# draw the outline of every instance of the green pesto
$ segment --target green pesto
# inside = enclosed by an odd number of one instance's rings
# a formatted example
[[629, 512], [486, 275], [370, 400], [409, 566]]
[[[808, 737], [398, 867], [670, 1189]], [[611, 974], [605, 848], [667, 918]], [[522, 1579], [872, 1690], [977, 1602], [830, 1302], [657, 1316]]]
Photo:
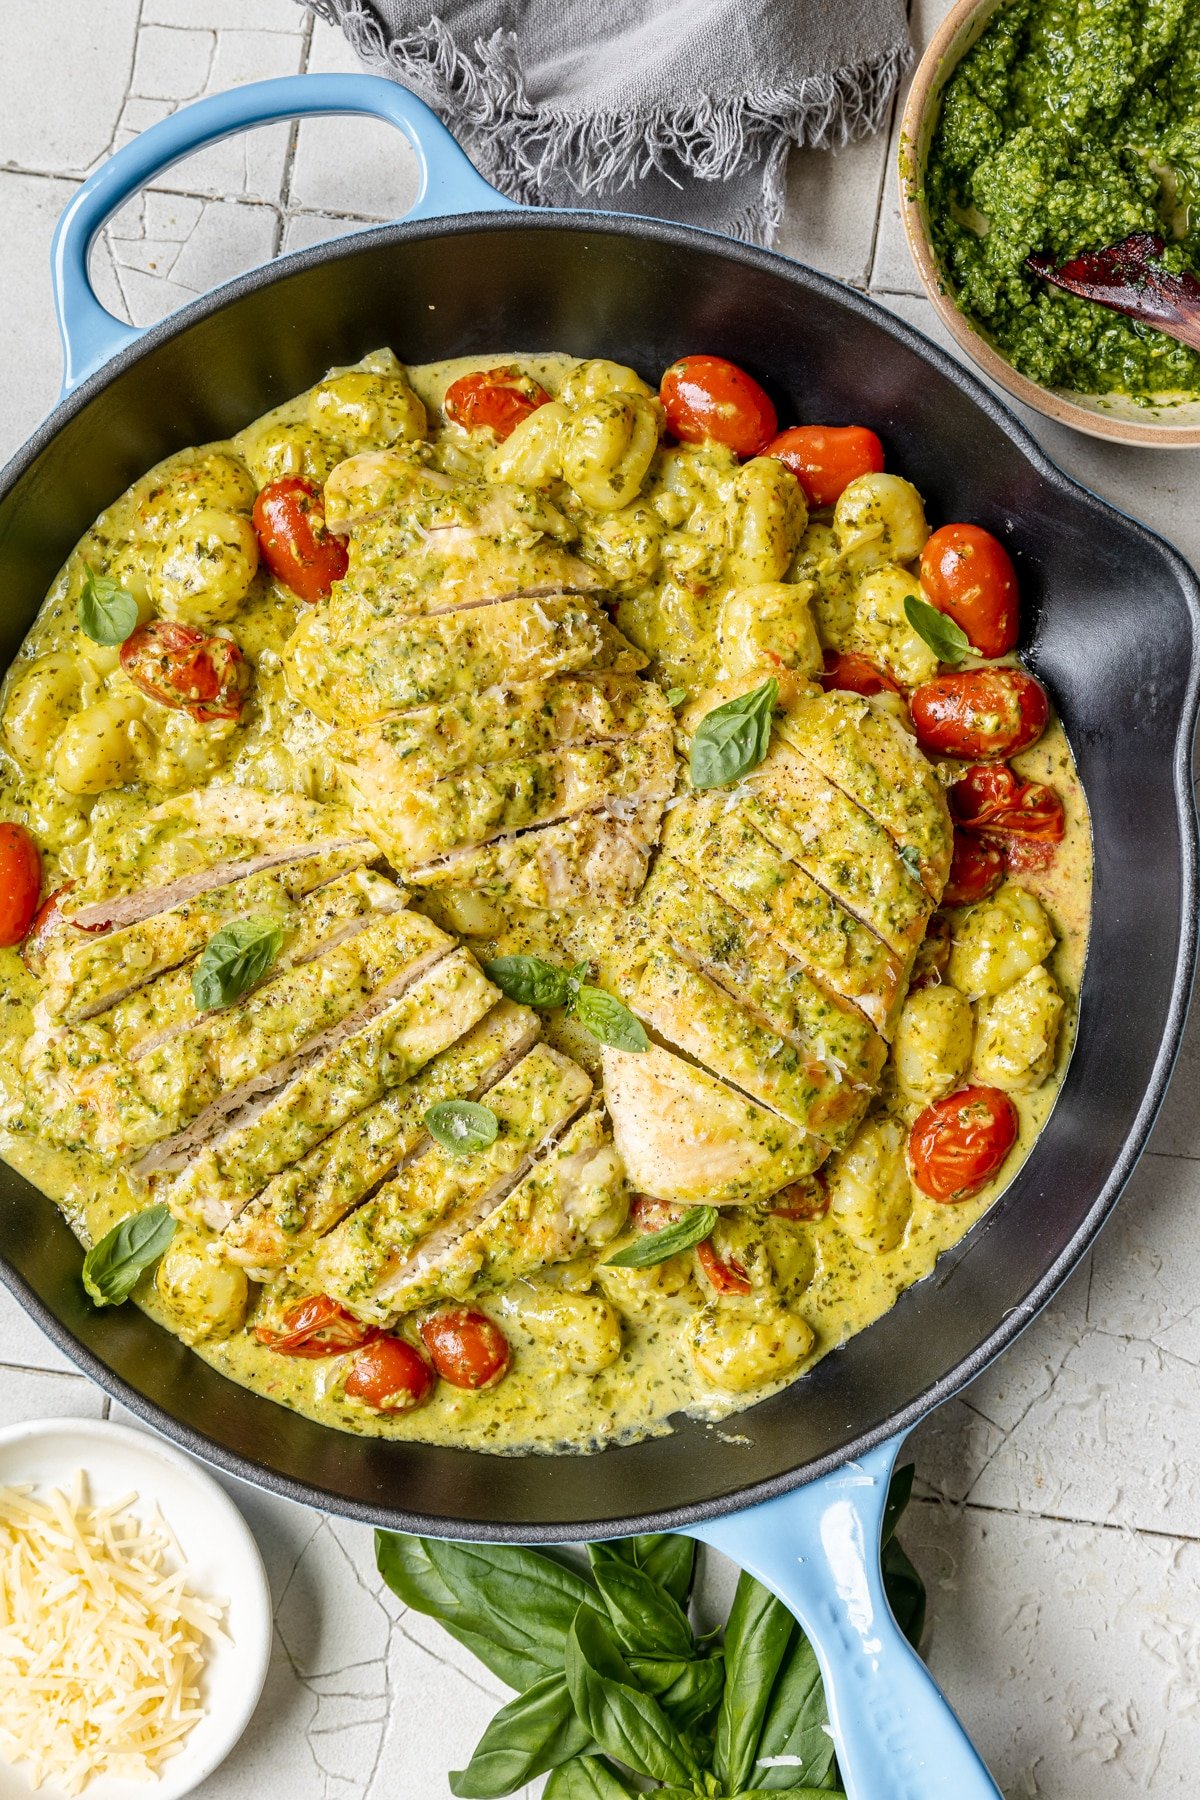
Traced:
[[1144, 230], [1162, 234], [1172, 268], [1200, 273], [1200, 7], [1192, 0], [1016, 0], [999, 11], [948, 81], [924, 176], [933, 246], [961, 310], [1023, 374], [1043, 385], [1085, 393], [1122, 393], [1142, 400], [1200, 394], [1200, 355], [1153, 328], [1047, 286], [1023, 268], [1028, 254], [1045, 251], [1060, 261]]

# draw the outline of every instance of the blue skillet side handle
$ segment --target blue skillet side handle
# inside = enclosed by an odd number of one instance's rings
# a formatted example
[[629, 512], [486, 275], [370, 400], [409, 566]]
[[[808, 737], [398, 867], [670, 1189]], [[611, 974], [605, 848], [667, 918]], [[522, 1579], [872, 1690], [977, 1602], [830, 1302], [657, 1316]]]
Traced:
[[409, 140], [419, 163], [418, 195], [406, 218], [417, 220], [463, 212], [506, 210], [515, 206], [480, 176], [448, 130], [422, 101], [400, 86], [376, 75], [298, 75], [249, 84], [200, 100], [148, 128], [99, 167], [77, 191], [60, 218], [52, 245], [52, 273], [57, 317], [64, 350], [63, 397], [140, 332], [112, 316], [96, 298], [88, 272], [89, 251], [96, 234], [120, 206], [169, 167], [200, 148], [241, 131], [283, 120], [325, 115], [368, 115], [392, 124]]
[[884, 1592], [879, 1553], [882, 1521], [891, 1475], [902, 1439], [893, 1440], [825, 1477], [764, 1504], [690, 1528], [689, 1534], [723, 1552], [772, 1590], [798, 1617], [814, 1648], [822, 1674], [840, 1770], [848, 1800], [1002, 1800], [998, 1788], [933, 1679], [896, 1624]]

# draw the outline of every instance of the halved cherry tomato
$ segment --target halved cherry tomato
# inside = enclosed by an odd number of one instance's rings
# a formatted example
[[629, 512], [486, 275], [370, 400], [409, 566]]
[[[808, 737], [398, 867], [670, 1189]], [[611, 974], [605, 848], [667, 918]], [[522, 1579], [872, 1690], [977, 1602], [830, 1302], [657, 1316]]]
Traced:
[[343, 1385], [345, 1394], [361, 1401], [382, 1413], [401, 1413], [413, 1410], [427, 1399], [435, 1384], [435, 1375], [416, 1348], [403, 1339], [390, 1335], [378, 1335], [355, 1355]]
[[41, 857], [34, 839], [24, 826], [14, 822], [0, 822], [0, 947], [13, 947], [25, 937], [36, 918], [41, 881]]
[[795, 1182], [778, 1191], [771, 1199], [769, 1210], [774, 1216], [797, 1221], [811, 1221], [823, 1217], [829, 1211], [830, 1199], [827, 1182], [821, 1171], [814, 1175]]
[[491, 429], [498, 441], [504, 441], [522, 421], [552, 398], [536, 380], [511, 365], [465, 375], [448, 387], [443, 400], [443, 409], [447, 418], [469, 430]]
[[1016, 1141], [1020, 1121], [1014, 1103], [1002, 1089], [971, 1084], [923, 1109], [912, 1128], [909, 1143], [909, 1159], [914, 1182], [923, 1193], [938, 1202], [951, 1203], [971, 1197], [997, 1173]]
[[967, 759], [1007, 757], [1031, 745], [1042, 735], [1049, 718], [1048, 699], [1042, 686], [1023, 670], [1002, 666], [939, 675], [914, 690], [909, 704], [918, 741], [924, 749], [936, 754]]
[[1002, 657], [1014, 649], [1018, 635], [1018, 594], [1015, 568], [1006, 549], [991, 533], [973, 524], [952, 523], [935, 530], [926, 542], [920, 560], [920, 583], [929, 602], [959, 625], [979, 655], [986, 658]]
[[330, 532], [326, 523], [323, 496], [319, 487], [298, 476], [284, 476], [260, 489], [253, 505], [252, 518], [259, 540], [261, 557], [273, 575], [301, 599], [310, 603], [329, 596], [333, 583], [347, 574], [348, 554], [344, 541]]
[[1065, 833], [1065, 810], [1060, 796], [1045, 784], [1023, 781], [1008, 765], [976, 765], [967, 769], [949, 791], [950, 808], [962, 830], [987, 836], [1027, 838], [1055, 844], [1061, 842]]
[[865, 657], [857, 653], [828, 650], [824, 651], [824, 672], [820, 679], [824, 691], [838, 690], [851, 692], [867, 697], [886, 692], [899, 694], [901, 690], [892, 678]]
[[723, 1260], [713, 1247], [710, 1240], [704, 1239], [696, 1248], [697, 1259], [706, 1278], [717, 1294], [731, 1294], [746, 1295], [752, 1292], [751, 1284], [747, 1278], [744, 1270], [734, 1259]]
[[811, 425], [788, 428], [767, 445], [764, 453], [783, 462], [797, 478], [810, 506], [833, 506], [847, 485], [864, 474], [882, 471], [884, 467], [883, 445], [875, 432], [860, 426], [839, 427]]
[[637, 1194], [630, 1205], [630, 1223], [645, 1234], [660, 1231], [684, 1216], [686, 1209], [644, 1194]]
[[973, 838], [956, 831], [951, 866], [942, 897], [942, 904], [951, 907], [970, 905], [989, 897], [1000, 886], [1004, 873], [1004, 858], [997, 847], [987, 841]]
[[664, 373], [659, 389], [669, 431], [682, 443], [716, 441], [744, 459], [761, 454], [776, 434], [777, 416], [773, 403], [759, 384], [736, 364], [716, 356], [700, 354], [681, 357]]
[[909, 992], [915, 992], [923, 988], [940, 984], [946, 971], [952, 946], [950, 920], [945, 912], [937, 911], [930, 918], [925, 934], [917, 950], [909, 983]]
[[120, 664], [135, 686], [164, 707], [186, 711], [199, 722], [238, 718], [250, 681], [250, 668], [234, 642], [170, 620], [154, 619], [136, 629], [121, 646]]
[[265, 1326], [255, 1327], [255, 1336], [260, 1343], [282, 1354], [310, 1358], [338, 1355], [368, 1343], [379, 1335], [376, 1328], [365, 1325], [327, 1295], [319, 1294], [304, 1298], [287, 1309], [282, 1317], [283, 1331], [277, 1331]]
[[67, 927], [93, 935], [103, 934], [112, 928], [110, 923], [105, 921], [83, 925], [64, 916], [64, 900], [77, 884], [69, 878], [53, 891], [36, 911], [22, 946], [22, 959], [31, 972], [39, 975], [44, 968], [47, 945], [60, 929]]
[[455, 1387], [474, 1390], [488, 1389], [499, 1382], [507, 1371], [511, 1358], [510, 1348], [504, 1333], [485, 1313], [459, 1306], [446, 1306], [430, 1315], [420, 1325], [420, 1334], [438, 1374]]

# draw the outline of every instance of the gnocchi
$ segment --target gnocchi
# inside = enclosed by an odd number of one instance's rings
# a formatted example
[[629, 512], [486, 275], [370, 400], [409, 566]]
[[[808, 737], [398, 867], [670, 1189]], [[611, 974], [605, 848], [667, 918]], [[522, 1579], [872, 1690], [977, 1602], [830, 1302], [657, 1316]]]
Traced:
[[166, 536], [154, 560], [150, 574], [150, 591], [157, 608], [165, 617], [188, 624], [207, 627], [231, 619], [248, 594], [258, 568], [259, 552], [257, 535], [248, 517], [206, 506]]
[[832, 1160], [828, 1177], [831, 1217], [853, 1244], [868, 1253], [879, 1254], [894, 1248], [902, 1238], [912, 1210], [912, 1189], [905, 1157], [906, 1133], [899, 1119], [876, 1115], [865, 1122], [849, 1146]]
[[427, 435], [428, 423], [425, 407], [403, 375], [357, 370], [333, 376], [318, 384], [308, 399], [307, 420], [314, 430], [341, 442], [358, 439], [381, 445], [420, 439]]
[[784, 1379], [795, 1372], [813, 1347], [815, 1333], [803, 1317], [783, 1306], [769, 1306], [732, 1300], [702, 1308], [691, 1326], [691, 1354], [698, 1373], [714, 1387], [740, 1394]]
[[1013, 984], [1050, 954], [1057, 939], [1044, 907], [1030, 891], [1008, 882], [989, 900], [972, 907], [955, 932], [948, 964], [949, 981], [970, 997], [992, 997]]
[[866, 562], [907, 564], [917, 559], [930, 533], [920, 495], [912, 483], [897, 475], [880, 472], [859, 476], [845, 487], [834, 508], [834, 529], [839, 547]]
[[572, 413], [562, 437], [562, 467], [564, 479], [582, 503], [600, 513], [616, 511], [630, 504], [637, 496], [658, 446], [660, 426], [657, 410], [652, 403], [635, 394], [618, 392], [599, 395]]
[[903, 1096], [923, 1104], [947, 1094], [960, 1082], [970, 1062], [974, 1030], [973, 1011], [965, 995], [950, 985], [933, 985], [909, 993], [898, 1022], [892, 1046], [892, 1060], [897, 1085]]
[[992, 998], [980, 1003], [972, 1070], [973, 1080], [1014, 1093], [1026, 1092], [1040, 1086], [1052, 1072], [1064, 1009], [1063, 999], [1051, 972], [1042, 964], [1037, 964]]

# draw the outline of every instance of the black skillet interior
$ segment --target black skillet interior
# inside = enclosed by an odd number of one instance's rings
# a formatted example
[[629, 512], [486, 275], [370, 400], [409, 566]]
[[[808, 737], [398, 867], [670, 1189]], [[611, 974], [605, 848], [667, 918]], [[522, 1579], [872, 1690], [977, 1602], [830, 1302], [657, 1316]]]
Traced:
[[399, 1528], [485, 1538], [554, 1539], [660, 1527], [738, 1506], [806, 1480], [909, 1423], [976, 1373], [1029, 1319], [1085, 1249], [1127, 1178], [1166, 1085], [1185, 1012], [1194, 951], [1195, 851], [1190, 782], [1200, 598], [1192, 573], [1162, 542], [1060, 476], [984, 389], [921, 338], [851, 292], [785, 260], [664, 224], [547, 213], [394, 227], [305, 253], [266, 275], [250, 276], [157, 329], [55, 413], [5, 475], [0, 503], [0, 656], [11, 660], [63, 555], [104, 505], [166, 452], [227, 434], [341, 363], [387, 342], [408, 362], [497, 349], [556, 349], [633, 363], [652, 381], [675, 356], [698, 348], [736, 358], [770, 386], [783, 420], [860, 421], [880, 431], [892, 466], [918, 484], [934, 521], [964, 517], [984, 523], [1010, 543], [1021, 575], [1025, 652], [1060, 706], [1090, 800], [1096, 843], [1095, 907], [1078, 1045], [1058, 1107], [1030, 1159], [988, 1218], [883, 1320], [823, 1361], [804, 1381], [738, 1418], [736, 1445], [688, 1421], [671, 1436], [585, 1458], [510, 1459], [342, 1436], [232, 1385], [131, 1307], [96, 1313], [81, 1296], [78, 1247], [52, 1205], [6, 1167], [0, 1168], [0, 1250], [6, 1279], [48, 1332], [99, 1382], [180, 1443], [235, 1473], [316, 1504]]

